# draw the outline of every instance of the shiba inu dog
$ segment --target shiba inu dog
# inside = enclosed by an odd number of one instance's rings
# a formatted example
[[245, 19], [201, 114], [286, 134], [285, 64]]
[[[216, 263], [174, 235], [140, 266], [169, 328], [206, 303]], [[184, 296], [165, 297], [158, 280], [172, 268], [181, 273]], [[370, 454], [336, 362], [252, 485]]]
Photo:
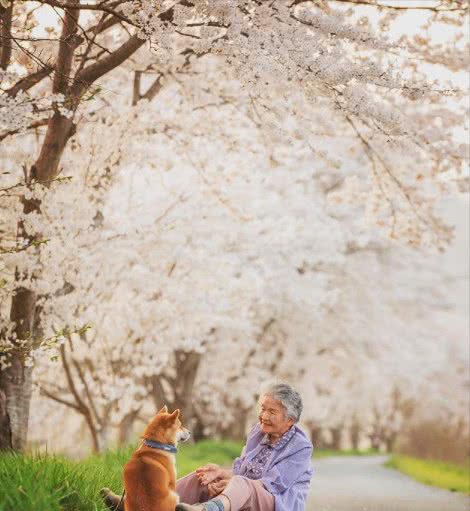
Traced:
[[175, 491], [176, 481], [176, 471], [175, 460], [176, 448], [179, 441], [186, 441], [190, 436], [190, 432], [182, 426], [179, 408], [170, 414], [165, 405], [146, 428], [142, 436], [143, 441], [141, 445], [133, 454], [130, 460], [125, 464], [123, 473], [125, 492], [124, 507], [125, 511], [174, 511], [179, 499]]

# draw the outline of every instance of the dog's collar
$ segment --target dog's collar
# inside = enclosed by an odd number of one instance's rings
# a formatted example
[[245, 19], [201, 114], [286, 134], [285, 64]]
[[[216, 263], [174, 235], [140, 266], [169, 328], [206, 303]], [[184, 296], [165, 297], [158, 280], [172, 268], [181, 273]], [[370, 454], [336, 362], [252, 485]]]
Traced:
[[165, 444], [158, 442], [152, 440], [144, 439], [143, 443], [147, 446], [152, 448], [164, 450], [164, 451], [172, 453], [177, 453], [177, 449], [174, 445], [170, 444]]

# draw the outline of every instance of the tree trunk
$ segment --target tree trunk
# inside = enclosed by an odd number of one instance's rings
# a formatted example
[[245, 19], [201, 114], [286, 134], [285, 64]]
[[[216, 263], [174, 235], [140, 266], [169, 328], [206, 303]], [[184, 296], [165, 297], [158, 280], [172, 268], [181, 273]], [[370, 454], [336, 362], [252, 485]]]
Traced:
[[94, 448], [94, 452], [96, 453], [100, 453], [104, 451], [108, 446], [109, 440], [109, 429], [106, 427], [102, 427], [97, 433], [97, 444]]
[[[17, 340], [27, 341], [23, 346], [11, 352], [9, 361], [12, 365], [0, 374], [0, 389], [6, 396], [6, 416], [11, 429], [11, 440], [10, 445], [3, 444], [6, 439], [2, 434], [0, 448], [12, 448], [21, 451], [26, 441], [30, 401], [32, 392], [32, 369], [25, 367], [25, 356], [33, 346], [37, 294], [30, 289], [19, 286], [13, 295], [10, 316], [10, 320], [16, 324], [15, 329], [16, 339], [11, 342], [18, 347]], [[38, 158], [30, 170], [28, 181], [35, 180], [46, 184], [60, 172], [59, 163], [66, 144], [72, 133], [73, 121], [56, 112], [49, 120], [46, 135]], [[71, 69], [76, 44], [75, 37], [78, 30], [78, 14], [66, 9], [62, 30], [62, 37], [58, 52], [57, 67], [52, 88], [54, 93], [64, 93], [66, 88]], [[21, 222], [18, 223], [18, 238], [30, 241], [38, 239], [40, 233], [26, 233]], [[40, 204], [34, 200], [23, 200], [25, 214], [40, 212]], [[16, 273], [16, 280], [25, 276]], [[71, 4], [78, 4], [78, 0], [71, 0]]]
[[[15, 290], [12, 300], [10, 318], [16, 325], [15, 329], [16, 337], [11, 341], [15, 348], [9, 355], [10, 367], [0, 372], [0, 393], [2, 397], [0, 405], [0, 449], [22, 449], [26, 441], [29, 410], [32, 391], [32, 369], [25, 366], [25, 356], [33, 347], [37, 296], [33, 290], [19, 286]], [[69, 109], [75, 111], [85, 93], [93, 82], [120, 65], [141, 47], [145, 42], [136, 35], [132, 36], [118, 48], [80, 71], [73, 80], [72, 67], [77, 47], [82, 43], [82, 37], [78, 35], [80, 10], [76, 8], [81, 0], [68, 0], [62, 19], [62, 29], [52, 87], [52, 93], [61, 93], [66, 97]], [[74, 134], [75, 126], [72, 119], [55, 112], [49, 120], [45, 137], [35, 164], [31, 166], [27, 182], [41, 182], [47, 186], [60, 172], [60, 162], [69, 138]], [[33, 212], [40, 213], [40, 205], [37, 201], [23, 200], [25, 215]], [[40, 234], [36, 232], [27, 234], [19, 222], [18, 239], [32, 241], [39, 239]], [[9, 58], [7, 44], [3, 44], [0, 65], [6, 68]], [[93, 440], [95, 449], [100, 449], [100, 442], [94, 434]], [[13, 8], [0, 10], [3, 20]], [[19, 349], [17, 340], [26, 341]], [[22, 275], [16, 275], [16, 280], [21, 280]]]
[[193, 418], [193, 414], [194, 398], [193, 394], [194, 384], [198, 372], [201, 356], [199, 353], [192, 352], [188, 353], [186, 352], [178, 351], [175, 353], [176, 365], [176, 372], [177, 376], [174, 381], [174, 390], [175, 394], [174, 407], [180, 409], [183, 417], [189, 426]]
[[2, 449], [12, 448], [12, 434], [10, 421], [10, 417], [8, 413], [7, 408], [6, 396], [4, 392], [0, 390], [0, 446], [2, 446]]
[[[150, 392], [155, 404], [156, 410], [160, 409], [162, 405], [167, 405], [170, 411], [180, 409], [184, 425], [191, 430], [195, 421], [194, 408], [194, 397], [193, 393], [194, 383], [198, 372], [201, 356], [199, 353], [192, 352], [176, 351], [174, 355], [176, 377], [165, 376], [157, 375], [152, 377], [148, 380], [151, 390]], [[167, 382], [167, 387], [171, 389], [172, 395], [168, 395], [164, 388], [163, 381]]]
[[[29, 409], [32, 392], [32, 369], [25, 366], [25, 353], [18, 348], [11, 351], [8, 359], [10, 366], [0, 372], [0, 393], [2, 402], [0, 406], [0, 423], [2, 427], [0, 434], [0, 449], [8, 449], [21, 450], [26, 442], [29, 414]], [[10, 320], [16, 324], [15, 331], [17, 339], [30, 339], [34, 324], [36, 296], [31, 290], [20, 287], [12, 299]]]
[[331, 428], [331, 432], [332, 438], [331, 442], [330, 447], [335, 450], [340, 450], [341, 446], [341, 429], [339, 428]]
[[380, 440], [380, 436], [376, 433], [373, 433], [369, 435], [370, 443], [372, 449], [379, 450], [381, 442]]
[[384, 440], [386, 450], [388, 453], [392, 452], [394, 447], [397, 435], [395, 434], [388, 434]]
[[0, 423], [1, 427], [0, 436], [0, 449], [7, 449], [22, 450], [26, 442], [29, 416], [29, 410], [32, 392], [32, 368], [26, 367], [20, 358], [14, 358], [11, 362], [11, 366], [4, 370], [0, 375]]
[[119, 425], [118, 434], [118, 445], [124, 446], [131, 442], [132, 428], [136, 419], [138, 415], [138, 411], [133, 411], [125, 416]]
[[312, 443], [314, 447], [314, 449], [320, 449], [324, 447], [324, 443], [322, 437], [322, 433], [321, 428], [312, 425], [309, 429], [310, 433], [310, 438]]
[[350, 428], [350, 437], [351, 445], [354, 450], [358, 450], [359, 446], [360, 432], [360, 426], [358, 422], [359, 421], [353, 420], [352, 424]]
[[196, 412], [193, 417], [191, 431], [190, 429], [191, 435], [191, 437], [192, 441], [197, 442], [206, 439], [206, 435], [204, 432], [204, 424], [202, 420], [198, 415]]
[[221, 430], [222, 437], [228, 439], [236, 441], [243, 440], [246, 438], [246, 428], [249, 410], [250, 409], [245, 410], [240, 406], [237, 411], [236, 420], [227, 427]]

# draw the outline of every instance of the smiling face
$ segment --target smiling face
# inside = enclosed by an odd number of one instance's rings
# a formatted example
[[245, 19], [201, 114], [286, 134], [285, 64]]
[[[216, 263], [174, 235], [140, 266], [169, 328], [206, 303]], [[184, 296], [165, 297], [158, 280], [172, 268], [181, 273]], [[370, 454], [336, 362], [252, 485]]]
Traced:
[[268, 434], [273, 439], [279, 438], [281, 436], [294, 424], [294, 420], [287, 417], [285, 408], [283, 406], [280, 401], [275, 399], [269, 395], [263, 395], [260, 400], [259, 422], [263, 433]]

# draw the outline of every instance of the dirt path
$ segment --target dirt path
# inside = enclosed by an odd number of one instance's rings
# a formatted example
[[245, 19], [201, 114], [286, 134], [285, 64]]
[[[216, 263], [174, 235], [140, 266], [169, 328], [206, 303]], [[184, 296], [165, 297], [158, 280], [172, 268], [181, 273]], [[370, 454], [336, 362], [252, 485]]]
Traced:
[[386, 460], [386, 456], [369, 456], [367, 457], [333, 457], [315, 461], [314, 466], [316, 471], [313, 477], [306, 511], [470, 511], [470, 498], [463, 495], [421, 484], [396, 471], [382, 466]]

